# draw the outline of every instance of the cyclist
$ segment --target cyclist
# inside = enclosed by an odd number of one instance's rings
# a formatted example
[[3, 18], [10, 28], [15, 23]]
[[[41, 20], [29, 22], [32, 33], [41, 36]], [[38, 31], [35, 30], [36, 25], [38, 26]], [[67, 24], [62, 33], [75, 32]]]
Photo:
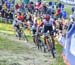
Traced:
[[[40, 15], [36, 16], [35, 16], [33, 20], [32, 30], [33, 28], [33, 33], [34, 35], [36, 31], [37, 33], [38, 29], [38, 28], [41, 23], [42, 20], [41, 19], [39, 16]], [[34, 31], [35, 31], [35, 32], [34, 32]]]
[[22, 22], [16, 18], [15, 18], [13, 22], [13, 27], [16, 32], [16, 36], [18, 36], [18, 33], [17, 33], [20, 29], [20, 24], [21, 26]]
[[37, 33], [38, 24], [37, 26], [37, 21], [36, 19], [31, 28], [32, 31], [33, 41], [35, 44], [36, 46], [37, 44], [35, 39], [36, 31]]
[[[39, 28], [39, 26], [41, 23], [41, 18], [38, 17], [40, 16], [36, 16], [35, 18], [34, 16], [34, 21], [32, 27], [32, 33], [34, 37], [36, 33], [37, 34], [41, 33], [41, 28]], [[34, 41], [33, 39], [34, 43], [36, 42]]]
[[[53, 36], [53, 25], [54, 19], [49, 16], [51, 15], [46, 15], [44, 19], [43, 20], [42, 24], [39, 26], [43, 26], [44, 24], [44, 33], [46, 34], [48, 30], [52, 39], [53, 47], [54, 52], [55, 50], [55, 44]], [[44, 41], [46, 45], [46, 41], [44, 36]]]
[[37, 29], [37, 20], [33, 23], [32, 28], [33, 35], [36, 33]]

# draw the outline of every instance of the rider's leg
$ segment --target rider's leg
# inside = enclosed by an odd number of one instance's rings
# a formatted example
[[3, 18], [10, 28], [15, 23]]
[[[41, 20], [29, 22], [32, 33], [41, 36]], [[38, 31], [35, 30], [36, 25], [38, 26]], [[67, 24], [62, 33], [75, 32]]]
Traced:
[[44, 52], [46, 52], [47, 45], [46, 42], [46, 33], [48, 29], [48, 27], [46, 26], [44, 26], [44, 42], [45, 46], [43, 47], [45, 47]]
[[46, 44], [46, 37], [44, 35], [44, 52], [46, 52], [47, 45]]
[[50, 37], [52, 38], [53, 48], [55, 51], [55, 41], [53, 35]]
[[48, 31], [48, 27], [46, 26], [44, 26], [44, 41], [46, 46], [46, 32]]
[[52, 26], [50, 26], [49, 29], [50, 35], [52, 40], [53, 46], [52, 44], [54, 51], [55, 49], [55, 45], [54, 34]]
[[17, 27], [14, 27], [14, 31], [16, 32], [16, 37], [18, 37], [18, 34]]
[[35, 44], [36, 40], [35, 42], [35, 36], [36, 30], [32, 30], [32, 33], [34, 37], [33, 36], [33, 41]]
[[56, 51], [55, 46], [55, 42], [53, 34], [49, 34], [51, 35], [52, 42], [52, 46], [51, 51], [53, 58], [55, 58]]

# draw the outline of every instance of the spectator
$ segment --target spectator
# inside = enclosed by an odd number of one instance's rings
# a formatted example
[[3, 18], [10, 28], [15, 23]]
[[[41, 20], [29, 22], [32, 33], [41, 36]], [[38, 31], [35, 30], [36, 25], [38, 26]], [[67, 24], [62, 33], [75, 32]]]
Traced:
[[52, 2], [49, 2], [49, 6], [52, 6]]
[[4, 0], [2, 0], [2, 6], [4, 4]]
[[2, 7], [2, 9], [6, 10], [7, 9], [6, 4], [5, 2]]
[[25, 12], [24, 3], [22, 3], [20, 7], [21, 11], [24, 12]]
[[73, 6], [71, 10], [72, 12], [73, 14], [75, 10], [75, 9]]
[[13, 13], [10, 11], [8, 15], [9, 15], [9, 19], [12, 24], [13, 18]]
[[2, 9], [2, 5], [0, 5], [0, 12]]
[[58, 2], [58, 6], [60, 9], [62, 5], [61, 1], [59, 4]]
[[46, 13], [47, 12], [47, 8], [46, 5], [43, 5], [43, 12]]
[[64, 10], [64, 4], [62, 4], [61, 9], [62, 10]]
[[49, 9], [48, 7], [47, 14], [51, 15], [53, 10], [51, 6], [50, 7]]
[[2, 13], [1, 16], [4, 17], [5, 17], [5, 10], [2, 10], [1, 13]]
[[17, 15], [18, 20], [22, 20], [20, 21], [24, 22], [24, 16], [20, 13], [22, 12], [18, 12]]
[[62, 11], [62, 15], [65, 20], [67, 18], [67, 14], [66, 11]]
[[11, 6], [11, 3], [8, 1], [6, 1], [6, 5], [9, 10]]
[[20, 7], [18, 3], [15, 5], [16, 10], [17, 9], [21, 8]]
[[16, 11], [17, 12], [19, 12], [20, 8], [20, 5], [18, 3], [15, 5]]

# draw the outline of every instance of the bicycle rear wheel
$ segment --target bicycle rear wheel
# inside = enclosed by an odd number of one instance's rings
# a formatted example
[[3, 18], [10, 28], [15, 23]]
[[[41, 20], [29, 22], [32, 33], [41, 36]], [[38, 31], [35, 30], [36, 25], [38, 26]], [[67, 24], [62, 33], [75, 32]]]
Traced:
[[19, 39], [20, 41], [21, 37], [21, 30], [17, 30], [17, 32], [18, 36], [17, 36]]
[[55, 54], [53, 44], [51, 39], [48, 39], [48, 41], [50, 49], [49, 51], [50, 51], [53, 57], [54, 58], [55, 58]]
[[28, 40], [28, 39], [24, 32], [22, 32], [22, 36], [23, 40], [29, 41]]

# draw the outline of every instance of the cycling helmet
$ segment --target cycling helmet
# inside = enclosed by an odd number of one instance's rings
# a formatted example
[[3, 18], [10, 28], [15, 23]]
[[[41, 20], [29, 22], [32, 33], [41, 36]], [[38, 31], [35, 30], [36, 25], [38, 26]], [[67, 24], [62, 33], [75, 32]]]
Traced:
[[50, 16], [48, 15], [47, 14], [45, 18], [48, 22], [50, 20]]

